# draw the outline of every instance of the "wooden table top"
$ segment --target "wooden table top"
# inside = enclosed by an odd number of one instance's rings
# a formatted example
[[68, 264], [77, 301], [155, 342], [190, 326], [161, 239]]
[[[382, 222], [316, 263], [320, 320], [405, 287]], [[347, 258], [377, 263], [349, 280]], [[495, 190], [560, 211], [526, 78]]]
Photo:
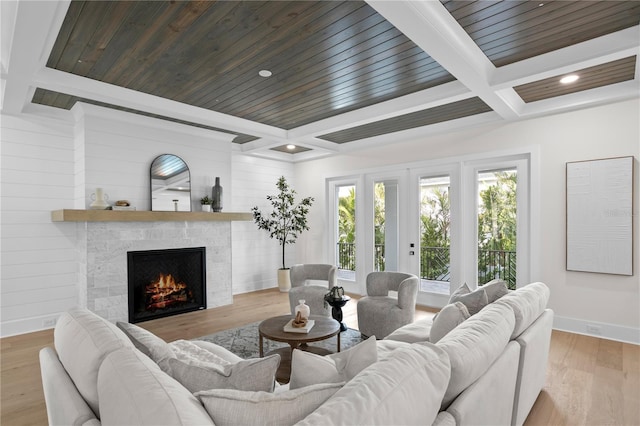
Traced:
[[287, 343], [306, 343], [324, 340], [336, 335], [340, 332], [340, 326], [339, 322], [329, 317], [311, 315], [309, 319], [314, 320], [314, 325], [308, 333], [301, 333], [285, 332], [284, 327], [287, 322], [293, 318], [291, 315], [283, 315], [264, 320], [259, 325], [259, 332], [261, 336], [271, 340]]

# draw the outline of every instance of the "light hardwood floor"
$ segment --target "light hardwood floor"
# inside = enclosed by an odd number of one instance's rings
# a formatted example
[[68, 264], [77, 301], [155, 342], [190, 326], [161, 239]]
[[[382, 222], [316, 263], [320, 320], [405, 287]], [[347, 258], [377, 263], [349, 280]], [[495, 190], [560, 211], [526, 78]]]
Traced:
[[[563, 332], [553, 331], [546, 384], [525, 424], [531, 425], [640, 425], [640, 347], [633, 345]], [[53, 344], [53, 330], [47, 330], [8, 338], [0, 339], [1, 371], [0, 424], [4, 426], [33, 425], [46, 425], [47, 419], [41, 384], [38, 356], [39, 349]], [[253, 322], [272, 316], [288, 313], [288, 295], [273, 289], [235, 296], [233, 305], [145, 322], [140, 325], [168, 341], [179, 339], [191, 339]], [[345, 321], [350, 328], [357, 328], [356, 306], [358, 301], [354, 298], [344, 309]], [[432, 316], [435, 312], [427, 309], [418, 309], [417, 318]]]

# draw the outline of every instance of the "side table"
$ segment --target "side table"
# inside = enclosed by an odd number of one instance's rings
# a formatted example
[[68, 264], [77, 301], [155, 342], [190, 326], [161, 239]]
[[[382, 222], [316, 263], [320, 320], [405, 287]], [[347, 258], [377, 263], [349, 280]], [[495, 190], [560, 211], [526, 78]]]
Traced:
[[332, 315], [333, 319], [334, 319], [340, 323], [340, 331], [347, 331], [347, 326], [343, 322], [343, 316], [342, 307], [350, 300], [349, 296], [344, 295], [339, 298], [325, 297], [325, 301], [332, 307]]

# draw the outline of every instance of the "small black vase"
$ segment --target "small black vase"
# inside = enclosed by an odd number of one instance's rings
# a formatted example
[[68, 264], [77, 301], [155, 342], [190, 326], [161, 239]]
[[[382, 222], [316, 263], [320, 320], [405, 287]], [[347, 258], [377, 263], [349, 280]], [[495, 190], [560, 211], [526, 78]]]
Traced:
[[220, 185], [220, 178], [216, 176], [215, 180], [215, 184], [212, 188], [212, 212], [218, 212], [222, 211], [222, 199], [223, 189]]

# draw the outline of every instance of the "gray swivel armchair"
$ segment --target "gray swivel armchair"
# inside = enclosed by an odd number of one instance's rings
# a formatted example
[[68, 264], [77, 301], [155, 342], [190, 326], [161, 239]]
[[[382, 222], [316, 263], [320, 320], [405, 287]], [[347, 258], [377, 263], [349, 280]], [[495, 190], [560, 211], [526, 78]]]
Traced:
[[[362, 335], [366, 337], [374, 336], [378, 339], [382, 339], [400, 327], [413, 322], [414, 319], [419, 280], [415, 275], [398, 272], [372, 272], [366, 277], [367, 296], [361, 298], [357, 304], [358, 327]], [[397, 291], [397, 299], [389, 296], [389, 291]]]
[[[325, 294], [333, 287], [337, 285], [337, 266], [326, 264], [298, 264], [292, 266], [290, 269], [291, 288], [289, 292], [289, 297], [292, 316], [299, 300], [304, 299], [306, 303], [310, 308], [310, 314], [315, 315], [330, 316], [330, 308], [325, 306], [324, 299]], [[309, 280], [318, 280], [327, 281], [327, 285], [309, 285]]]

